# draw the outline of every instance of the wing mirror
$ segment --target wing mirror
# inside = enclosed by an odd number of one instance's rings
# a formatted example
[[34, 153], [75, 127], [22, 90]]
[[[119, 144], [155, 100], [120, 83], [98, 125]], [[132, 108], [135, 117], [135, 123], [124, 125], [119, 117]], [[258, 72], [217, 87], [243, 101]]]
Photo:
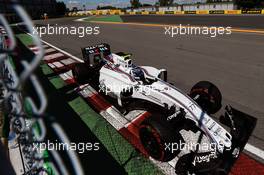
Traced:
[[167, 70], [165, 69], [160, 69], [159, 71], [158, 78], [162, 79], [163, 81], [167, 82]]

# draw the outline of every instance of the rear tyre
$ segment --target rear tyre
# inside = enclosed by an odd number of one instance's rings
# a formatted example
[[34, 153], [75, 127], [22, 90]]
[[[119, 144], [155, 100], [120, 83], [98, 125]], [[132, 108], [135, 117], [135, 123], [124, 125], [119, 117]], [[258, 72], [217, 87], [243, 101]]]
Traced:
[[[180, 150], [181, 149], [177, 149], [172, 151], [171, 146], [173, 144], [179, 148], [180, 148], [180, 142], [183, 143], [184, 141], [181, 135], [175, 131], [175, 133], [171, 130], [161, 125], [160, 122], [155, 121], [151, 118], [149, 118], [140, 125], [139, 132], [140, 139], [143, 146], [148, 155], [155, 159], [160, 161], [165, 162], [169, 161], [173, 159], [179, 154]], [[169, 147], [165, 146], [167, 145], [171, 145]]]
[[215, 85], [210, 82], [206, 81], [200, 81], [193, 86], [190, 92], [190, 97], [194, 99], [204, 111], [205, 111], [209, 114], [213, 114], [219, 111], [222, 106], [222, 96], [220, 91]]
[[80, 84], [83, 83], [88, 82], [89, 80], [89, 71], [90, 73], [88, 66], [85, 66], [87, 65], [83, 63], [79, 63], [77, 64], [76, 64], [72, 70], [73, 76], [75, 81]]

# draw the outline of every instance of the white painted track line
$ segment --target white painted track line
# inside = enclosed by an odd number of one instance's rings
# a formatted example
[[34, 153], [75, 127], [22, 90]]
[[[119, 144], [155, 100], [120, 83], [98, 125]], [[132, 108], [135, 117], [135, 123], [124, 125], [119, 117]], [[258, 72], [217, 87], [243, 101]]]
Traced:
[[[41, 39], [39, 40], [44, 43], [45, 43], [45, 44], [50, 46], [51, 47], [64, 54], [79, 62], [84, 62], [82, 59], [78, 58], [75, 56], [57, 47]], [[32, 37], [33, 36], [29, 33], [27, 33], [28, 35]]]
[[47, 45], [50, 45], [48, 46], [52, 47], [62, 53], [66, 55], [79, 62], [84, 62], [82, 59], [78, 58], [67, 52], [49, 43], [43, 40], [40, 40]]
[[264, 159], [264, 151], [250, 144], [246, 144], [244, 149], [249, 152], [262, 159]]

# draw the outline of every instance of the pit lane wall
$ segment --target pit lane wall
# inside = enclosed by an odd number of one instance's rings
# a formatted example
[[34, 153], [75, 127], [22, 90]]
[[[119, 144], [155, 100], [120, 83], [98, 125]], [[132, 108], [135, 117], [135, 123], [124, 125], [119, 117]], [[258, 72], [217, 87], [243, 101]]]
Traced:
[[119, 10], [97, 10], [87, 11], [71, 12], [66, 15], [71, 16], [80, 16], [99, 15], [220, 15], [218, 14], [227, 15], [256, 15], [256, 14], [260, 15], [264, 15], [264, 9], [260, 10], [189, 10], [185, 11], [175, 10], [171, 10], [151, 11], [126, 11], [126, 12]]

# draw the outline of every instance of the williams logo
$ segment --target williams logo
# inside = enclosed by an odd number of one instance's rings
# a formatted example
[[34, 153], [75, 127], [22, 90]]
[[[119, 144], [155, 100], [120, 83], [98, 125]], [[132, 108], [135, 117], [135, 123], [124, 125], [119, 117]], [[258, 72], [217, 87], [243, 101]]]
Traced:
[[198, 155], [194, 157], [193, 163], [192, 161], [193, 166], [196, 166], [197, 162], [198, 164], [205, 163], [209, 163], [212, 159], [216, 159], [217, 157], [217, 155], [215, 151], [211, 151], [213, 152], [201, 153], [198, 157]]

